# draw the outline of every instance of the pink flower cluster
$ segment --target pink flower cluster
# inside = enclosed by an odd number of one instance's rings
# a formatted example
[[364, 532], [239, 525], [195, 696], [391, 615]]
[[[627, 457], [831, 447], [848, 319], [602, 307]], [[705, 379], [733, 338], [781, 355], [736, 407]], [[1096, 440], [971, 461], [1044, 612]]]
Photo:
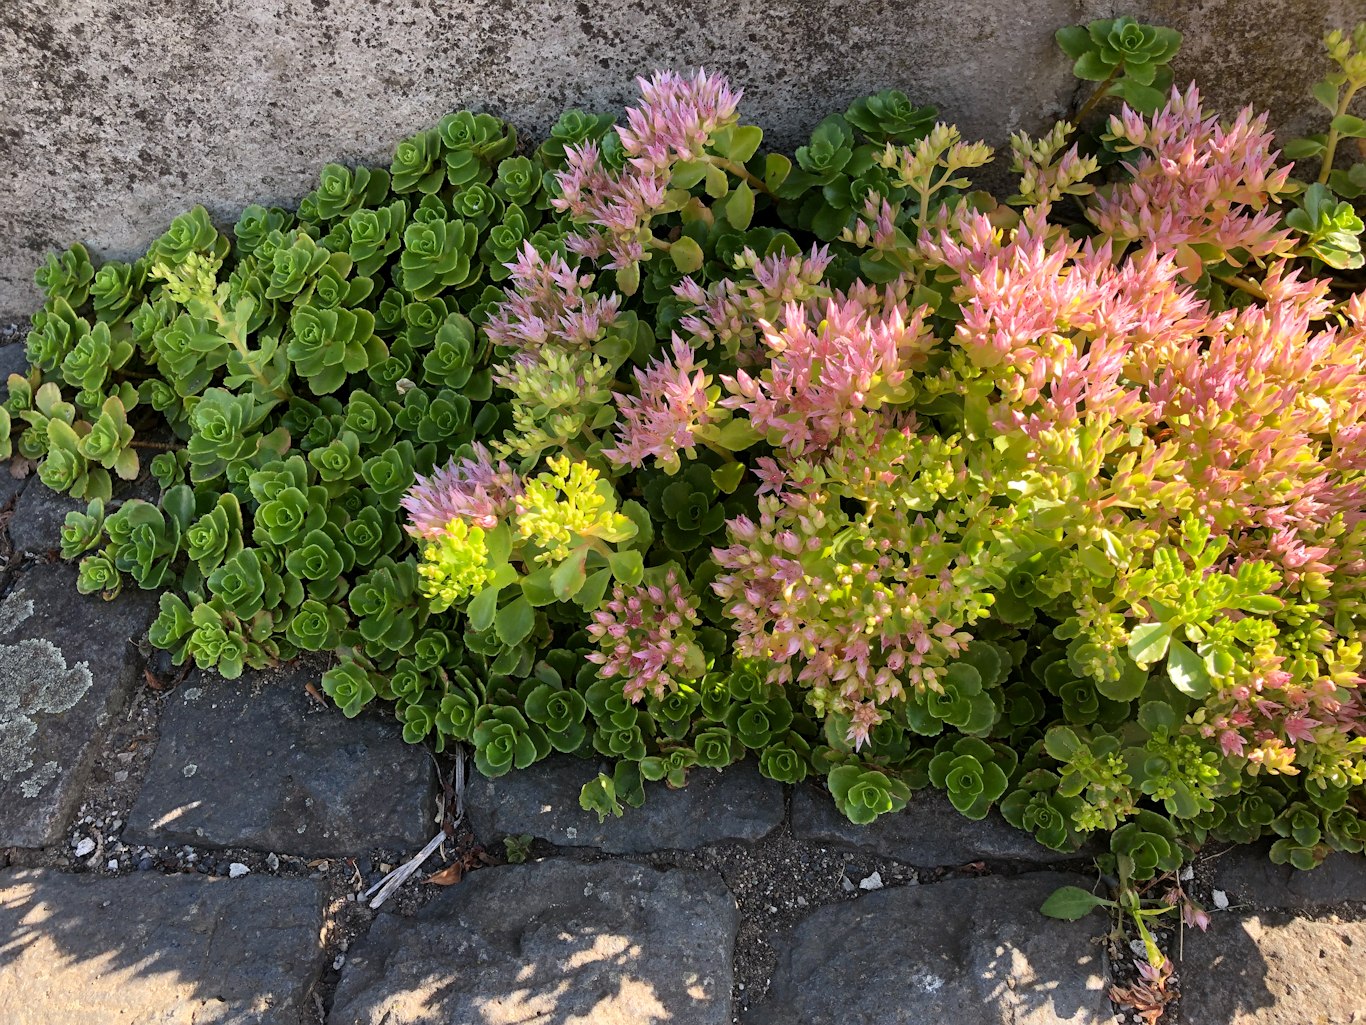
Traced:
[[1233, 557], [1270, 559], [1293, 585], [1307, 573], [1326, 574], [1361, 565], [1361, 537], [1352, 531], [1366, 505], [1366, 459], [1361, 424], [1366, 413], [1364, 302], [1349, 306], [1345, 325], [1326, 324], [1327, 287], [1272, 264], [1261, 285], [1266, 299], [1235, 311], [1216, 312], [1183, 283], [1174, 257], [1146, 251], [1116, 266], [1106, 244], [1095, 248], [1049, 234], [1041, 207], [1006, 239], [981, 214], [965, 213], [947, 230], [921, 244], [926, 256], [960, 275], [953, 297], [963, 313], [954, 341], [995, 385], [989, 412], [997, 431], [1023, 430], [1037, 439], [1046, 431], [1088, 424], [1100, 429], [1112, 449], [1139, 430], [1141, 462], [1096, 484], [1146, 505], [1155, 488], [1163, 486], [1165, 499], [1143, 514], [1155, 524], [1185, 508], [1199, 508], [1222, 533], [1231, 533]]
[[1174, 88], [1168, 105], [1149, 121], [1127, 107], [1110, 121], [1110, 135], [1122, 144], [1144, 151], [1137, 160], [1124, 165], [1134, 177], [1098, 197], [1088, 214], [1100, 230], [1117, 241], [1135, 241], [1158, 252], [1175, 252], [1188, 281], [1200, 278], [1203, 259], [1191, 246], [1213, 246], [1232, 262], [1286, 254], [1291, 250], [1290, 232], [1276, 228], [1280, 214], [1268, 205], [1287, 190], [1290, 166], [1277, 168], [1272, 135], [1266, 131], [1266, 116], [1253, 117], [1250, 107], [1241, 112], [1233, 124], [1225, 129], [1217, 116], [1204, 114], [1197, 89], [1192, 85], [1184, 95]]
[[880, 719], [872, 710], [906, 694], [936, 685], [943, 664], [960, 652], [971, 638], [962, 628], [983, 611], [968, 598], [970, 566], [954, 560], [962, 551], [923, 522], [892, 524], [885, 536], [873, 537], [863, 530], [836, 553], [830, 540], [850, 525], [830, 492], [815, 488], [809, 493], [789, 491], [760, 498], [758, 523], [743, 515], [729, 522], [729, 547], [715, 549], [712, 556], [725, 571], [713, 584], [737, 630], [736, 656], [770, 662], [769, 682], [779, 686], [797, 683], [809, 689], [818, 707], [852, 715], [851, 740], [859, 742]]
[[829, 446], [863, 409], [877, 409], [891, 392], [900, 387], [935, 341], [924, 325], [924, 307], [907, 316], [904, 305], [894, 301], [890, 292], [879, 299], [875, 291], [866, 287], [822, 303], [790, 304], [784, 309], [781, 324], [762, 323], [765, 344], [772, 357], [767, 369], [754, 376], [743, 369], [722, 381], [733, 394], [722, 400], [721, 406], [745, 412], [755, 428], [764, 433], [777, 433], [784, 448], [793, 455]]
[[735, 121], [740, 92], [731, 89], [726, 79], [699, 71], [688, 78], [672, 72], [657, 72], [650, 80], [639, 79], [643, 103], [626, 111], [627, 125], [616, 129], [627, 159], [620, 173], [604, 164], [598, 144], [589, 142], [567, 151], [567, 169], [558, 176], [560, 195], [553, 200], [556, 209], [567, 212], [581, 227], [581, 233], [566, 240], [571, 251], [592, 259], [611, 256], [607, 267], [621, 270], [645, 258], [651, 220], [663, 207], [674, 164], [701, 156], [712, 134]]
[[643, 174], [661, 173], [678, 161], [694, 159], [702, 155], [711, 136], [721, 128], [735, 122], [742, 90], [733, 90], [724, 76], [709, 76], [703, 68], [688, 78], [669, 71], [656, 72], [650, 79], [638, 78], [643, 104], [625, 110], [627, 125], [617, 130], [631, 167]]
[[809, 254], [789, 257], [780, 253], [760, 259], [752, 250], [746, 249], [739, 258], [735, 274], [705, 288], [689, 276], [674, 287], [675, 295], [693, 309], [680, 319], [680, 327], [706, 347], [718, 347], [742, 365], [757, 365], [767, 357], [763, 342], [763, 322], [775, 320], [787, 305], [830, 296], [830, 289], [822, 283], [831, 258], [827, 247], [814, 247]]
[[1177, 474], [1215, 525], [1241, 535], [1234, 540], [1241, 556], [1269, 558], [1295, 582], [1307, 572], [1328, 572], [1352, 557], [1328, 531], [1334, 522], [1351, 528], [1366, 511], [1366, 452], [1360, 444], [1360, 425], [1366, 414], [1366, 334], [1360, 323], [1314, 329], [1328, 309], [1324, 282], [1301, 282], [1277, 269], [1266, 278], [1267, 301], [1235, 313], [1208, 317], [1204, 329], [1166, 348], [1158, 360], [1135, 361], [1128, 374], [1145, 386], [1144, 419], [1155, 430], [1160, 426], [1177, 459]]
[[593, 621], [586, 630], [601, 650], [587, 654], [588, 660], [602, 667], [600, 676], [621, 679], [625, 696], [633, 702], [641, 700], [647, 692], [660, 699], [677, 688], [679, 682], [698, 679], [706, 667], [692, 628], [700, 625], [696, 597], [686, 590], [673, 569], [669, 570], [662, 585], [644, 584], [630, 589], [616, 584], [610, 599], [593, 615]]
[[590, 292], [594, 278], [590, 275], [581, 275], [556, 254], [545, 258], [527, 241], [515, 262], [506, 265], [512, 273], [506, 300], [499, 305], [486, 326], [487, 337], [495, 344], [516, 349], [522, 354], [534, 356], [542, 346], [551, 344], [570, 349], [587, 349], [593, 345], [617, 319], [621, 297], [614, 294], [607, 298]]
[[1297, 745], [1313, 745], [1341, 735], [1349, 736], [1366, 734], [1366, 708], [1362, 704], [1361, 682], [1355, 673], [1334, 672], [1309, 682], [1297, 681], [1285, 668], [1285, 657], [1267, 652], [1256, 659], [1257, 665], [1242, 683], [1223, 692], [1208, 703], [1206, 717], [1198, 729], [1202, 737], [1216, 739], [1224, 756], [1246, 757], [1255, 762], [1265, 761], [1269, 752], [1288, 760], [1295, 758]]
[[710, 379], [695, 361], [693, 348], [674, 336], [671, 359], [658, 357], [644, 370], [635, 370], [638, 395], [617, 394], [617, 403], [620, 419], [617, 448], [604, 450], [603, 454], [618, 465], [641, 467], [649, 457], [666, 466], [678, 466], [680, 451], [692, 456], [696, 443], [695, 432], [711, 420], [711, 402], [707, 394]]
[[406, 529], [413, 536], [430, 539], [442, 536], [451, 522], [458, 519], [486, 529], [496, 526], [498, 520], [508, 514], [522, 491], [522, 481], [506, 462], [494, 462], [488, 450], [477, 444], [473, 456], [451, 462], [428, 477], [418, 475], [412, 487], [400, 502], [410, 517]]
[[960, 278], [952, 297], [962, 314], [954, 339], [975, 366], [991, 376], [1001, 396], [994, 410], [998, 430], [1024, 429], [1033, 434], [1050, 427], [1076, 423], [1085, 412], [1103, 409], [1116, 420], [1133, 415], [1140, 395], [1121, 378], [1131, 354], [1158, 353], [1202, 328], [1202, 308], [1194, 294], [1177, 286], [1179, 270], [1170, 258], [1146, 254], [1116, 265], [1107, 242], [1097, 247], [1058, 237], [1049, 231], [1047, 205], [1028, 210], [1020, 227], [1006, 240], [984, 215], [966, 211], [936, 236], [920, 242], [928, 259], [953, 269]]

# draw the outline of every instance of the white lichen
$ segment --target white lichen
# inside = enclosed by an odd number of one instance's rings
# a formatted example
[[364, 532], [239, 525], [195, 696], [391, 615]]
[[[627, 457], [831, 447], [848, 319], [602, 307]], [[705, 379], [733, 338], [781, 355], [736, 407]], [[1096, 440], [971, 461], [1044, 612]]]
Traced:
[[32, 599], [28, 597], [22, 587], [17, 587], [0, 601], [0, 629], [7, 632], [21, 624], [33, 615], [35, 606]]
[[[81, 662], [69, 667], [61, 650], [45, 639], [35, 638], [0, 647], [0, 781], [9, 782], [34, 767], [34, 743], [39, 727], [36, 716], [59, 714], [70, 710], [85, 696], [93, 681], [87, 662]], [[0, 627], [11, 628], [32, 614], [33, 602], [22, 597], [22, 592], [12, 592], [0, 605]], [[27, 798], [35, 797], [57, 774], [59, 767], [49, 762], [19, 788]]]
[[57, 777], [59, 770], [58, 762], [48, 761], [32, 773], [20, 783], [20, 791], [25, 798], [32, 799], [37, 797], [47, 785]]

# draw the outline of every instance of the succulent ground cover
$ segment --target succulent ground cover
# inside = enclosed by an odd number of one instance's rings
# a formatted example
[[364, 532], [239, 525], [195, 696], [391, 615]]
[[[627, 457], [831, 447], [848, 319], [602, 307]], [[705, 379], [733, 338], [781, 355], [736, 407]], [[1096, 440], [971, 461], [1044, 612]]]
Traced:
[[[1222, 120], [1170, 80], [1178, 34], [1120, 18], [1062, 30], [1057, 40], [1095, 90], [1071, 122], [1009, 145], [1019, 191], [1003, 203], [972, 184], [994, 154], [896, 91], [874, 94], [823, 120], [792, 157], [767, 150], [724, 77], [657, 73], [622, 119], [568, 111], [537, 146], [491, 115], [458, 112], [399, 144], [387, 170], [330, 166], [296, 211], [250, 206], [226, 233], [199, 207], [178, 218], [138, 261], [94, 264], [81, 245], [50, 257], [37, 276], [48, 298], [27, 337], [31, 371], [10, 378], [0, 436], [51, 487], [89, 501], [63, 530], [63, 555], [80, 559], [80, 589], [114, 599], [125, 586], [162, 591], [151, 643], [228, 678], [317, 650], [337, 653], [322, 688], [350, 716], [376, 700], [392, 706], [409, 741], [469, 745], [479, 771], [492, 777], [561, 751], [615, 759], [581, 799], [604, 816], [643, 801], [642, 780], [672, 784], [751, 756], [776, 781], [823, 777], [839, 810], [860, 824], [904, 807], [914, 789], [936, 786], [971, 819], [993, 810], [1059, 851], [1103, 833], [1121, 905], [1138, 924], [1183, 902], [1140, 900], [1139, 890], [1205, 841], [1274, 838], [1272, 858], [1302, 868], [1366, 844], [1366, 714], [1361, 695], [1366, 572], [1366, 298], [1360, 277], [1365, 123], [1349, 111], [1366, 80], [1366, 26], [1326, 38], [1332, 73], [1314, 90], [1326, 131], [1278, 151], [1260, 116]], [[151, 475], [160, 497], [116, 499], [116, 483]], [[1049, 910], [1072, 916], [1103, 901], [1061, 891]]]

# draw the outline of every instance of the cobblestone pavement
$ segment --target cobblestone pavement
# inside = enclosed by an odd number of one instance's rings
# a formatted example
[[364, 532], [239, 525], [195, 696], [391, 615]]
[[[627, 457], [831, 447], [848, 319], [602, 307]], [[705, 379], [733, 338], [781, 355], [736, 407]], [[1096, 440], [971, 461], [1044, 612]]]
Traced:
[[[317, 662], [228, 682], [166, 666], [142, 639], [154, 607], [148, 596], [128, 595], [111, 604], [75, 595], [72, 570], [53, 558], [65, 503], [35, 482], [8, 480], [0, 488], [8, 530], [0, 546], [0, 1023], [50, 1025], [86, 1020], [228, 1025], [504, 1025], [722, 1025], [1035, 1025], [1140, 1022], [1106, 995], [1133, 957], [1099, 914], [1072, 924], [1043, 919], [1037, 907], [1058, 884], [1093, 885], [1088, 859], [1062, 860], [994, 818], [971, 824], [932, 794], [918, 795], [906, 812], [860, 830], [843, 822], [816, 788], [780, 788], [747, 764], [672, 792], [654, 785], [644, 808], [603, 824], [577, 808], [578, 787], [597, 767], [559, 758], [492, 782], [471, 774], [463, 818], [412, 879], [375, 912], [362, 893], [453, 821], [453, 760], [402, 743], [397, 725], [376, 714], [348, 722], [316, 696]], [[1295, 874], [1267, 863], [1263, 850], [1203, 855], [1188, 886], [1213, 911], [1209, 933], [1164, 934], [1181, 996], [1163, 1021], [1201, 1025], [1364, 1025], [1366, 1011], [1366, 858], [1335, 856], [1313, 874]], [[527, 849], [526, 863], [508, 865], [508, 836]]]

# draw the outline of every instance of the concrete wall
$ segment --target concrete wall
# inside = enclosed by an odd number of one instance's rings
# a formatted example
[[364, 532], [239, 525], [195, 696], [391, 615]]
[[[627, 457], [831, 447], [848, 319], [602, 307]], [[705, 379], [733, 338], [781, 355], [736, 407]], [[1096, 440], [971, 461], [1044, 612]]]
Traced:
[[1313, 113], [1307, 86], [1323, 73], [1318, 40], [1326, 28], [1366, 16], [1361, 0], [918, 0], [246, 0], [0, 0], [0, 319], [24, 316], [37, 304], [31, 273], [45, 251], [80, 238], [98, 255], [129, 257], [146, 245], [178, 211], [199, 202], [226, 223], [252, 201], [289, 202], [308, 191], [325, 161], [387, 163], [393, 143], [452, 109], [468, 106], [501, 114], [534, 134], [566, 107], [618, 108], [632, 95], [631, 77], [658, 67], [703, 66], [726, 73], [747, 91], [743, 116], [764, 126], [775, 143], [794, 145], [820, 117], [877, 88], [898, 87], [959, 123], [967, 136], [1001, 142], [1012, 129], [1044, 127], [1062, 112], [1076, 89], [1067, 64], [1051, 42], [1056, 27], [1127, 11], [1187, 33], [1177, 78], [1198, 77], [1213, 100], [1226, 111], [1249, 102], [1272, 109], [1277, 126], [1299, 131]]

